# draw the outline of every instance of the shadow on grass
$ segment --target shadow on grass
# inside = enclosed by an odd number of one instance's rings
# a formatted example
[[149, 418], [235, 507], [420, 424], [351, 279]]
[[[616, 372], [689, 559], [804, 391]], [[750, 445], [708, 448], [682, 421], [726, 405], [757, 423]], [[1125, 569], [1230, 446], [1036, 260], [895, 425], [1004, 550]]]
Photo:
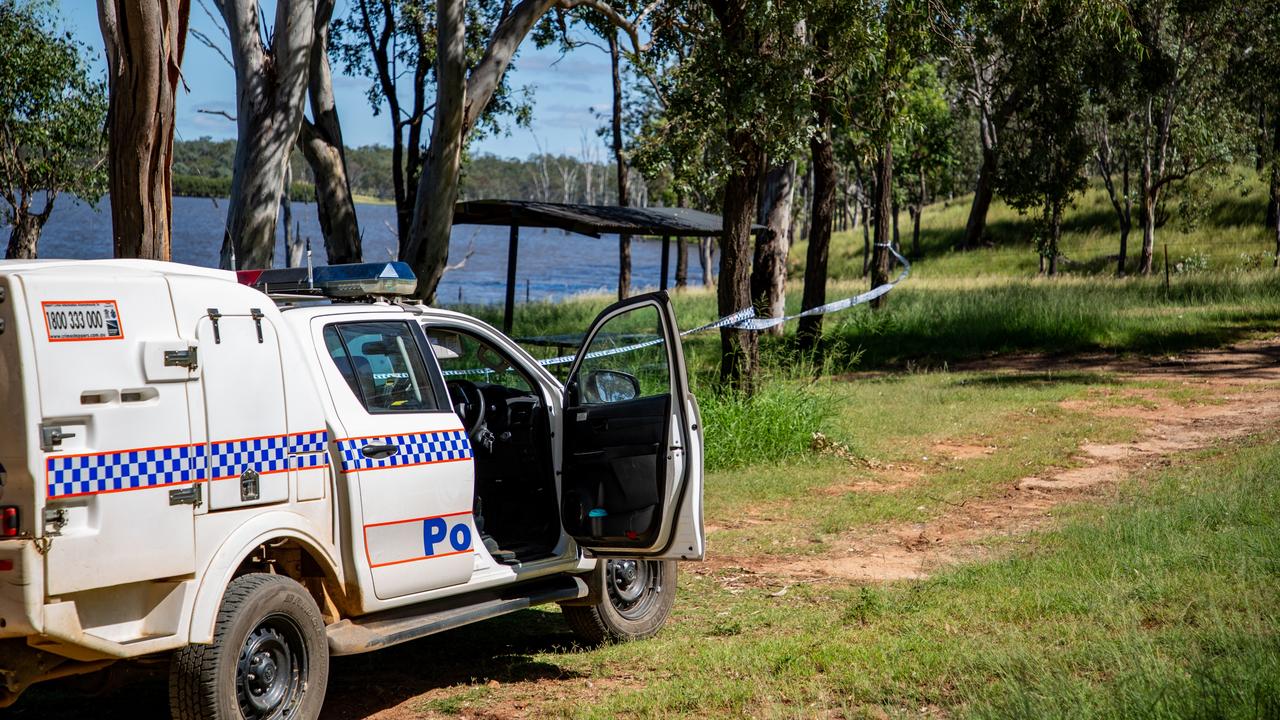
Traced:
[[[573, 678], [579, 674], [552, 663], [533, 660], [534, 655], [573, 651], [574, 639], [558, 612], [527, 610], [371, 653], [331, 659], [328, 688], [321, 718], [346, 720], [366, 717], [433, 690], [497, 682], [502, 683]], [[68, 720], [89, 717], [106, 720], [168, 717], [167, 662], [143, 667], [117, 665], [127, 671], [108, 683], [102, 675], [36, 685], [5, 713], [5, 717]]]
[[1094, 285], [1040, 283], [968, 290], [951, 288], [944, 291], [905, 288], [884, 310], [851, 312], [827, 329], [822, 349], [824, 366], [837, 371], [940, 367], [952, 363], [1013, 354], [1035, 353], [1050, 356], [1045, 363], [1051, 368], [1054, 355], [1064, 357], [1064, 369], [1071, 368], [1065, 357], [1085, 353], [1129, 353], [1143, 355], [1166, 355], [1194, 349], [1223, 346], [1280, 326], [1280, 284], [1273, 278], [1254, 277], [1241, 279], [1219, 276], [1179, 280], [1167, 293], [1157, 281], [1131, 281]]
[[1065, 385], [1075, 385], [1090, 386], [1123, 384], [1121, 380], [1108, 373], [1069, 370], [1057, 371], [1014, 373], [999, 373], [993, 372], [957, 378], [952, 381], [952, 385], [963, 386], [994, 387], [1010, 387], [1014, 386], [1034, 388], [1049, 387], [1059, 387]]

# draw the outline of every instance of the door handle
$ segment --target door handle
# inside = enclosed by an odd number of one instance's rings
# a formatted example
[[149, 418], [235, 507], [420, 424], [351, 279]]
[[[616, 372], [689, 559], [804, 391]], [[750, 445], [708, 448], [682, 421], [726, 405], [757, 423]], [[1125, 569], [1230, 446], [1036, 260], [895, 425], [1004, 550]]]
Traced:
[[61, 426], [53, 425], [47, 425], [42, 423], [39, 427], [41, 438], [41, 449], [45, 452], [51, 452], [59, 448], [63, 440], [68, 438], [75, 437], [76, 433], [64, 432]]
[[384, 444], [368, 444], [361, 447], [361, 452], [366, 458], [375, 459], [383, 459], [394, 455], [398, 453], [399, 449], [398, 445]]

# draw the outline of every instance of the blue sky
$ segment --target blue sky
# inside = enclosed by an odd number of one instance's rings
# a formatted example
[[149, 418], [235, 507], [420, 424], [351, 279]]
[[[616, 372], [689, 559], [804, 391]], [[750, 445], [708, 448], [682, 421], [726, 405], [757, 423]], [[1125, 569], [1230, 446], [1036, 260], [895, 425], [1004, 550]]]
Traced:
[[[537, 151], [538, 142], [545, 151], [581, 156], [585, 138], [602, 158], [606, 151], [594, 131], [602, 124], [591, 109], [606, 110], [610, 101], [610, 73], [607, 55], [592, 47], [585, 47], [563, 57], [553, 49], [538, 50], [527, 40], [516, 59], [516, 69], [509, 77], [513, 87], [532, 86], [534, 107], [532, 129], [512, 128], [507, 136], [486, 138], [475, 145], [475, 150], [519, 159]], [[235, 111], [234, 74], [221, 56], [192, 37], [188, 39], [183, 71], [187, 89], [180, 89], [177, 107], [177, 134], [180, 140], [208, 136], [219, 139], [235, 137], [235, 125], [222, 116], [199, 113], [199, 109]], [[348, 77], [335, 67], [335, 89], [345, 140], [349, 145], [390, 144], [390, 124], [385, 114], [374, 116], [365, 95], [369, 83], [365, 79]], [[94, 0], [58, 0], [61, 15], [77, 39], [91, 47], [99, 73], [104, 66], [103, 47]], [[223, 39], [219, 29], [202, 8], [199, 0], [192, 0], [191, 26], [218, 42]], [[345, 16], [349, 7], [347, 0], [339, 0], [335, 17]], [[268, 18], [275, 14], [272, 0], [262, 2]], [[203, 4], [217, 15], [212, 3], [207, 0]]]

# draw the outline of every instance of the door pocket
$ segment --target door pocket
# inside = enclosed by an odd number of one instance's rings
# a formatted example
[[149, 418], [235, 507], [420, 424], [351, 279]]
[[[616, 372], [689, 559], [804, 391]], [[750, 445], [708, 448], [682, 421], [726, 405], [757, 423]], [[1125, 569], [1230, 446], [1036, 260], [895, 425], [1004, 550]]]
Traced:
[[563, 514], [567, 528], [571, 534], [580, 534], [638, 544], [656, 532], [655, 522], [660, 505], [665, 467], [665, 457], [656, 443], [613, 447], [589, 453], [574, 454], [570, 478], [565, 491]]

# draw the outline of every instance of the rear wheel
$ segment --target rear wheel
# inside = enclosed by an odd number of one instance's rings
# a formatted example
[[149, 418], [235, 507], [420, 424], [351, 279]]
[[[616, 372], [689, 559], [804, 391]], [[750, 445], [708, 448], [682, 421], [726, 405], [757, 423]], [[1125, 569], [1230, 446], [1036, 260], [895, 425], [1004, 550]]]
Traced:
[[252, 574], [235, 578], [225, 592], [216, 623], [212, 645], [189, 645], [175, 654], [170, 669], [170, 703], [172, 715], [179, 720], [310, 720], [318, 716], [326, 690], [329, 660], [324, 625], [315, 602], [302, 586], [285, 576]]
[[645, 639], [654, 636], [666, 622], [674, 603], [677, 584], [677, 565], [675, 561], [609, 559], [590, 578], [598, 586], [592, 589], [600, 599], [597, 604], [585, 606], [565, 605], [563, 609], [566, 620], [579, 639], [590, 645]]

